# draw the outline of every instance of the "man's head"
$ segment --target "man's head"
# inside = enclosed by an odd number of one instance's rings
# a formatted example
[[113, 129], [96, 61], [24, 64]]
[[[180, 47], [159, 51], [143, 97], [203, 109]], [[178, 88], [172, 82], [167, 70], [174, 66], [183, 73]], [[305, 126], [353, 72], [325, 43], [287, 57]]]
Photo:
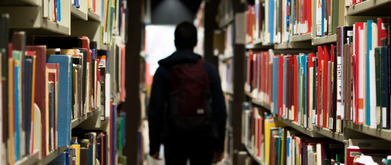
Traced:
[[177, 50], [181, 50], [185, 49], [189, 50], [193, 50], [194, 48], [197, 44], [197, 31], [196, 27], [192, 24], [188, 22], [183, 22], [178, 25], [177, 26], [175, 32], [175, 45], [177, 49]]

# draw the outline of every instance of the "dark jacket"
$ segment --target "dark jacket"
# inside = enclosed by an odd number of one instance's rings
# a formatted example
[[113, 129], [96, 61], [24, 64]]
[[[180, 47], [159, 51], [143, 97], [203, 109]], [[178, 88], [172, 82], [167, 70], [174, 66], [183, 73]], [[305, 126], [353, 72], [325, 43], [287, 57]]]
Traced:
[[[150, 153], [152, 154], [159, 151], [161, 145], [165, 139], [174, 138], [170, 133], [167, 120], [165, 113], [166, 100], [170, 91], [169, 81], [170, 69], [174, 65], [182, 63], [193, 63], [203, 57], [188, 50], [182, 50], [174, 53], [165, 59], [158, 62], [160, 66], [157, 70], [154, 76], [150, 100], [148, 110], [149, 129], [150, 147]], [[217, 144], [215, 147], [216, 150], [224, 150], [224, 145], [226, 122], [227, 115], [226, 110], [225, 99], [221, 87], [221, 83], [218, 70], [215, 66], [205, 61], [204, 67], [208, 75], [211, 93], [212, 93], [212, 97], [213, 123], [211, 136], [216, 138]]]

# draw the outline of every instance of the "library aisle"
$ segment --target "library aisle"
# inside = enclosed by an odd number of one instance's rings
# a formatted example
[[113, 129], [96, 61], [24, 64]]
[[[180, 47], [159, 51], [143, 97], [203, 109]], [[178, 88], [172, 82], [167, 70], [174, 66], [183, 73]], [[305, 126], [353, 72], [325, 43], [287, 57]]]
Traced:
[[[174, 43], [173, 27], [185, 20], [194, 23], [198, 32], [198, 43], [193, 52], [203, 56], [205, 60], [217, 66], [225, 99], [227, 118], [225, 130], [224, 157], [217, 165], [391, 165], [391, 0], [150, 0], [0, 0], [0, 165], [164, 165], [164, 160], [155, 160], [149, 154], [148, 106], [154, 73], [158, 65], [157, 61], [175, 51], [174, 46], [160, 42]], [[164, 148], [160, 147], [160, 157], [164, 158]]]

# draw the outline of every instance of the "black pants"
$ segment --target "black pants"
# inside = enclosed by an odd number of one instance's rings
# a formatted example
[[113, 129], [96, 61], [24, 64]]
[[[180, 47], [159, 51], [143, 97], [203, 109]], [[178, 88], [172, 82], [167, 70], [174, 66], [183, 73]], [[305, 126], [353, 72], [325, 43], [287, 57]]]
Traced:
[[191, 165], [211, 165], [214, 157], [214, 150], [215, 140], [212, 138], [181, 138], [183, 139], [176, 138], [171, 139], [167, 139], [164, 144], [164, 148], [165, 160], [166, 165], [186, 165], [188, 159]]

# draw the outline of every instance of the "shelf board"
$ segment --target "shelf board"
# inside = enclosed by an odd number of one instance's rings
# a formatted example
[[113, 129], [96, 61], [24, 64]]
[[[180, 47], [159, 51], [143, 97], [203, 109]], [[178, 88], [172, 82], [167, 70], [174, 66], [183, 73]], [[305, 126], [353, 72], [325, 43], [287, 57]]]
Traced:
[[39, 160], [39, 154], [40, 152], [38, 150], [34, 150], [34, 153], [16, 162], [14, 165], [31, 165], [36, 164]]
[[100, 22], [101, 20], [100, 16], [94, 12], [92, 11], [88, 11], [88, 20], [95, 21], [96, 21]]
[[109, 50], [109, 45], [101, 44], [100, 45], [100, 50]]
[[354, 123], [350, 121], [344, 121], [344, 127], [355, 131], [358, 132], [369, 135], [380, 138], [390, 141], [391, 141], [391, 132], [390, 130], [380, 129], [375, 129], [368, 127], [370, 126], [363, 125], [359, 125]]
[[334, 43], [337, 41], [337, 35], [331, 35], [329, 36], [321, 37], [313, 38], [312, 41], [312, 45], [320, 45]]
[[310, 43], [306, 42], [291, 42], [287, 43], [277, 44], [274, 45], [274, 49], [313, 49], [313, 47]]
[[226, 18], [220, 21], [219, 24], [220, 29], [221, 29], [227, 26], [234, 21], [234, 17], [232, 16], [233, 17]]
[[323, 137], [323, 136], [319, 134], [312, 130], [310, 130], [299, 125], [298, 124], [291, 121], [287, 119], [281, 118], [283, 117], [278, 117], [275, 115], [273, 115], [275, 119], [276, 119], [291, 127], [296, 130], [306, 135], [314, 138], [317, 137]]
[[60, 147], [58, 148], [46, 156], [46, 158], [42, 159], [41, 162], [42, 165], [45, 165], [49, 163], [57, 157], [67, 149], [67, 147]]
[[98, 110], [96, 110], [92, 112], [88, 112], [85, 116], [80, 117], [79, 119], [75, 119], [71, 121], [71, 129], [75, 128], [76, 127], [82, 123], [86, 120], [94, 116], [98, 113], [99, 115], [100, 111]]
[[311, 39], [311, 34], [303, 34], [305, 35], [300, 35], [290, 36], [289, 42], [297, 42], [306, 41], [310, 41]]
[[260, 101], [256, 99], [252, 99], [252, 104], [263, 108], [269, 111], [271, 111], [271, 109], [270, 105], [267, 104]]
[[345, 140], [344, 137], [343, 133], [338, 133], [322, 128], [315, 126], [313, 128], [315, 132], [322, 135], [335, 140], [338, 141], [343, 142]]
[[87, 13], [85, 13], [74, 6], [72, 5], [71, 7], [71, 11], [72, 19], [76, 19], [83, 20], [87, 21], [88, 20]]
[[368, 0], [352, 6], [347, 7], [347, 15], [350, 16], [390, 16], [391, 14], [390, 10], [391, 8], [391, 0]]
[[0, 0], [0, 5], [3, 6], [41, 6], [42, 0]]
[[246, 145], [244, 144], [243, 144], [246, 151], [251, 157], [254, 161], [255, 161], [260, 165], [264, 165], [264, 162], [262, 161], [252, 153], [250, 151]]

